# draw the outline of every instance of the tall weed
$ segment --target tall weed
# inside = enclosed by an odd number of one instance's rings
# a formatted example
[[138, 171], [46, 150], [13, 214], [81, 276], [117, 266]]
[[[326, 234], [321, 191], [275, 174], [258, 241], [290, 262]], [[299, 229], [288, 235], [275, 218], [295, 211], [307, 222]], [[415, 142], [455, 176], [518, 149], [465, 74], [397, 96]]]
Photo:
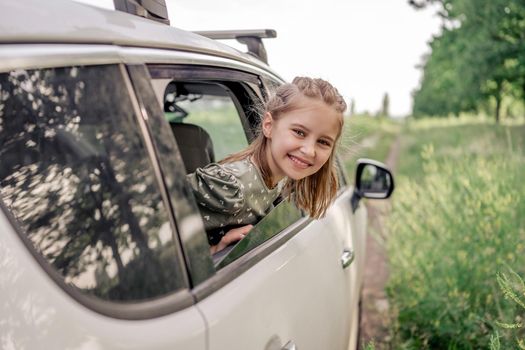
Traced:
[[[459, 138], [460, 128], [449, 128], [448, 133], [438, 130], [448, 141], [462, 147], [453, 154], [449, 154], [445, 143], [421, 145], [420, 140], [430, 141], [433, 137], [422, 137], [423, 131], [408, 136], [415, 138], [412, 146], [421, 150], [418, 163], [412, 162], [398, 178], [398, 188], [392, 203], [392, 211], [388, 226], [390, 233], [387, 246], [391, 273], [388, 289], [391, 304], [397, 316], [394, 348], [413, 349], [469, 349], [488, 348], [491, 343], [511, 344], [509, 339], [503, 336], [490, 339], [497, 327], [496, 320], [513, 319], [517, 309], [500, 299], [495, 273], [506, 263], [519, 272], [525, 270], [525, 187], [522, 180], [525, 164], [523, 154], [515, 151], [522, 147], [523, 138], [519, 134], [514, 150], [509, 152], [506, 138], [495, 138], [490, 149], [471, 146], [488, 142], [472, 134], [470, 139]], [[486, 131], [485, 139], [505, 130], [505, 126]], [[461, 134], [469, 136], [470, 128], [461, 125]], [[417, 176], [409, 176], [414, 171], [419, 172]]]
[[[522, 277], [511, 268], [509, 268], [510, 276], [502, 272], [498, 272], [497, 277], [497, 281], [505, 299], [513, 303], [516, 308], [517, 315], [509, 322], [504, 322], [496, 321], [496, 324], [501, 328], [512, 331], [515, 336], [517, 346], [521, 349], [525, 349], [525, 339], [524, 335], [525, 331], [524, 319], [525, 313], [525, 283]], [[490, 350], [498, 350], [502, 348], [499, 342], [499, 332], [496, 330], [491, 339]], [[493, 342], [492, 339], [498, 339]]]

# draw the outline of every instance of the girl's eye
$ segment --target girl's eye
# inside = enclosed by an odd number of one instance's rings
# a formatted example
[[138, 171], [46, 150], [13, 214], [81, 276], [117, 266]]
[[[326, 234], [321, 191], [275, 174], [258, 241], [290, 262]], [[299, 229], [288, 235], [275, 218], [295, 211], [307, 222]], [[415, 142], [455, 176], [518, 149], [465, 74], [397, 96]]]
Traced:
[[293, 129], [293, 132], [297, 135], [303, 137], [305, 136], [305, 133], [301, 130], [297, 129]]
[[329, 147], [331, 146], [331, 143], [329, 141], [325, 140], [322, 140], [322, 139], [318, 141], [321, 145]]

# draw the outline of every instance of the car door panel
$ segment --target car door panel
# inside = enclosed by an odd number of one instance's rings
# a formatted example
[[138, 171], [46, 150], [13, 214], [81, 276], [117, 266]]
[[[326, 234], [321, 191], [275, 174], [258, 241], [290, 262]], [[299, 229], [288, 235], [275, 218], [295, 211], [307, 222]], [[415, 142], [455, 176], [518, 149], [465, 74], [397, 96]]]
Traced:
[[343, 269], [340, 260], [347, 238], [342, 236], [341, 232], [350, 233], [347, 220], [342, 217], [345, 205], [335, 205], [324, 219], [312, 221], [291, 239], [243, 274], [202, 301], [197, 305], [205, 317], [209, 326], [210, 350], [229, 349], [265, 349], [269, 346], [284, 345], [289, 341], [294, 342], [299, 349], [346, 349], [349, 330], [349, 294], [352, 281], [351, 269]]

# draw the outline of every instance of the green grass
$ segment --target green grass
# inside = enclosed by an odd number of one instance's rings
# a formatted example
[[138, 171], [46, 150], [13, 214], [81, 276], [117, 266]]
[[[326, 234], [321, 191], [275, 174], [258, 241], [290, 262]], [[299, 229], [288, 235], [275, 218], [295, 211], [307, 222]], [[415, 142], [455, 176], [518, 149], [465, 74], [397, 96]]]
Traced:
[[[523, 278], [513, 270], [509, 268], [508, 274], [504, 272], [497, 273], [497, 281], [501, 291], [508, 302], [513, 303], [519, 311], [517, 312], [518, 316], [509, 321], [505, 320], [504, 322], [496, 321], [497, 325], [502, 329], [511, 330], [516, 340], [516, 345], [521, 349], [525, 349], [525, 326], [524, 322], [525, 306], [525, 282]], [[499, 332], [497, 329], [491, 337], [490, 350], [501, 350], [501, 344]]]
[[[405, 126], [401, 135], [402, 145], [396, 176], [398, 186], [392, 200], [392, 211], [388, 223], [390, 234], [387, 244], [391, 275], [388, 286], [389, 298], [396, 317], [393, 349], [471, 349], [488, 348], [498, 320], [513, 320], [517, 312], [516, 306], [505, 302], [499, 290], [496, 275], [505, 266], [509, 266], [519, 273], [525, 272], [525, 188], [522, 179], [525, 168], [525, 125], [523, 121], [505, 125], [496, 125], [489, 121], [474, 119], [412, 121]], [[498, 341], [506, 348], [515, 348], [515, 341], [503, 332]]]
[[420, 156], [424, 146], [428, 144], [434, 145], [434, 154], [438, 161], [446, 159], [460, 159], [466, 156], [497, 157], [513, 154], [525, 155], [525, 125], [521, 123], [495, 125], [491, 120], [483, 119], [464, 118], [454, 119], [429, 119], [408, 122], [405, 127], [402, 139], [402, 156], [399, 160], [397, 169], [400, 176], [418, 177], [422, 172], [423, 163]]

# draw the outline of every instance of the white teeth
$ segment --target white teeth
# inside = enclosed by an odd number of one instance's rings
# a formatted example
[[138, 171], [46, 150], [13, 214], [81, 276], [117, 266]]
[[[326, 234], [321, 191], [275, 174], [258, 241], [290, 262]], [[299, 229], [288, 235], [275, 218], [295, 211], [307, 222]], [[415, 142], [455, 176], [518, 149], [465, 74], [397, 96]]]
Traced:
[[307, 163], [302, 161], [299, 159], [291, 155], [289, 156], [292, 161], [301, 166], [305, 167], [311, 165]]

